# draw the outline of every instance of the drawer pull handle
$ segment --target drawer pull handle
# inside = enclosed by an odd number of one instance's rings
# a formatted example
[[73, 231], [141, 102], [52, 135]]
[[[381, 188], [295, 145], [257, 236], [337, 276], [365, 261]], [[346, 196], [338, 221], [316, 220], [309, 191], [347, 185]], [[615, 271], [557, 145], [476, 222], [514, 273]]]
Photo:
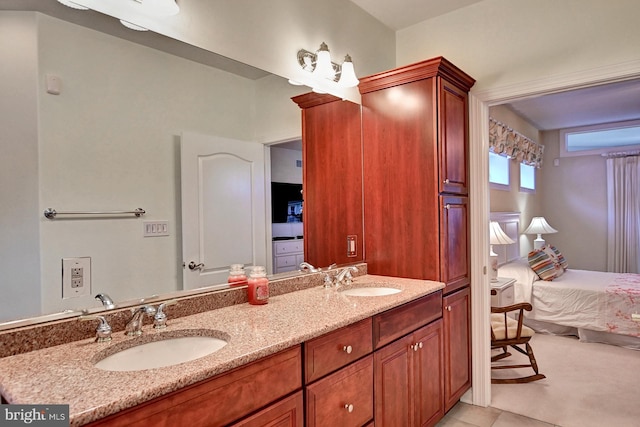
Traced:
[[353, 404], [345, 404], [344, 407], [349, 413], [352, 413], [354, 409], [354, 408]]
[[348, 345], [343, 347], [343, 351], [347, 353], [347, 354], [351, 354], [353, 350], [352, 346]]

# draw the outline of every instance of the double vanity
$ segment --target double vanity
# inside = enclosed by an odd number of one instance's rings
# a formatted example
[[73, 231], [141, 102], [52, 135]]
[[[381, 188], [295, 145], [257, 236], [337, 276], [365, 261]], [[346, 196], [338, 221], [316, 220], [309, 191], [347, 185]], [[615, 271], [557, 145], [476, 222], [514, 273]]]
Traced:
[[[280, 421], [284, 425], [374, 425], [390, 425], [383, 420], [406, 420], [412, 425], [424, 424], [415, 417], [437, 420], [443, 416], [442, 282], [406, 279], [364, 274], [356, 277], [350, 285], [325, 287], [321, 284], [277, 295], [278, 281], [271, 284], [275, 294], [266, 305], [236, 304], [181, 317], [169, 317], [166, 328], [156, 329], [146, 323], [140, 337], [125, 336], [124, 331], [113, 332], [111, 341], [100, 342], [87, 338], [0, 359], [0, 391], [4, 402], [22, 404], [70, 404], [70, 425], [229, 425], [258, 426]], [[86, 322], [67, 322], [69, 329]], [[415, 373], [415, 378], [404, 378], [409, 373]], [[391, 398], [394, 405], [384, 405]], [[177, 306], [188, 303], [179, 300]]]

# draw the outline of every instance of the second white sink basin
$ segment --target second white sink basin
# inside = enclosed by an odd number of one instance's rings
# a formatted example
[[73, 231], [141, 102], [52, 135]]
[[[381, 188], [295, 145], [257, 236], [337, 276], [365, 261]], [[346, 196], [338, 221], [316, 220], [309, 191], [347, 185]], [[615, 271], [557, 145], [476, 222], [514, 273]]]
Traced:
[[211, 354], [221, 349], [227, 344], [226, 340], [209, 336], [179, 336], [158, 340], [132, 346], [105, 357], [94, 364], [96, 368], [109, 371], [137, 371], [165, 367], [191, 361]]
[[363, 296], [367, 297], [376, 296], [383, 296], [396, 294], [401, 292], [401, 289], [394, 288], [388, 287], [359, 287], [347, 289], [341, 291], [343, 295], [356, 296]]

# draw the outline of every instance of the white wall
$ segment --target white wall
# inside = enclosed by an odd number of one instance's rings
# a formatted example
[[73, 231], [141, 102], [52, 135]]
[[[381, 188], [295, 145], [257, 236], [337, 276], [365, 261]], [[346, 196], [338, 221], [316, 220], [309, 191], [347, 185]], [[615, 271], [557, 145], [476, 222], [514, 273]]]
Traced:
[[296, 161], [302, 161], [302, 151], [273, 147], [271, 149], [271, 169], [272, 167], [271, 181], [285, 183], [302, 184], [302, 167], [296, 166]]
[[0, 14], [0, 56], [2, 65], [0, 71], [0, 145], [2, 152], [0, 159], [0, 202], [2, 209], [0, 216], [0, 229], [2, 233], [0, 248], [0, 272], [17, 271], [21, 273], [7, 277], [2, 276], [2, 296], [0, 300], [0, 321], [40, 314], [40, 270], [38, 220], [39, 213], [38, 194], [38, 163], [37, 159], [38, 145], [36, 87], [38, 79], [37, 68], [37, 38], [33, 29], [35, 25], [35, 14], [16, 13]]
[[[0, 45], [1, 62], [14, 64], [11, 75], [2, 80], [2, 149], [12, 155], [2, 156], [2, 202], [7, 207], [0, 217], [7, 240], [3, 238], [0, 277], [10, 305], [0, 311], [4, 320], [56, 311], [97, 306], [92, 294], [107, 292], [116, 300], [126, 300], [181, 289], [181, 276], [179, 136], [183, 130], [258, 142], [300, 137], [300, 109], [289, 99], [305, 89], [288, 85], [284, 79], [272, 75], [256, 82], [41, 14], [26, 12], [1, 12], [2, 31], [18, 27], [20, 34], [7, 32]], [[89, 297], [61, 300], [61, 258], [89, 255], [92, 259], [92, 289]], [[41, 213], [48, 206], [60, 211], [103, 211], [142, 208], [148, 212], [143, 218], [84, 220], [45, 219]], [[170, 237], [142, 238], [142, 220], [169, 220]], [[62, 79], [61, 95], [46, 94], [45, 74], [54, 74]]]
[[422, 22], [397, 33], [397, 66], [436, 56], [444, 56], [477, 80], [474, 91], [504, 86], [520, 82], [534, 81], [550, 76], [554, 76], [596, 68], [611, 64], [619, 64], [640, 58], [640, 28], [636, 22], [640, 12], [640, 3], [636, 0], [534, 0], [486, 0], [433, 19]]
[[[266, 1], [244, 0], [219, 0], [215, 1], [180, 1], [180, 13], [173, 17], [149, 19], [137, 16], [134, 21], [154, 31], [284, 77], [300, 81], [307, 79], [297, 63], [296, 54], [300, 48], [315, 52], [323, 41], [329, 46], [334, 62], [341, 63], [346, 54], [350, 54], [353, 59], [357, 75], [363, 76], [393, 68], [395, 64], [395, 33], [350, 1], [342, 0], [284, 0]], [[76, 2], [111, 15], [125, 18], [120, 11], [113, 10], [109, 3], [101, 0], [76, 0]], [[357, 87], [347, 91], [336, 91], [337, 96], [344, 96], [355, 101], [360, 100]]]

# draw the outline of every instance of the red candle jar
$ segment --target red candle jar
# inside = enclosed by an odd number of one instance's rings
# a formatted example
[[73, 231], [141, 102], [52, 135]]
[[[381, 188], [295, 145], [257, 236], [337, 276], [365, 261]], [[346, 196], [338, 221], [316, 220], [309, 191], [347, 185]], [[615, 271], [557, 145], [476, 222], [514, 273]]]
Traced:
[[247, 277], [245, 273], [243, 264], [232, 264], [230, 267], [229, 277], [228, 278], [228, 282], [230, 286], [238, 286], [247, 284]]
[[269, 284], [264, 267], [260, 266], [254, 266], [248, 278], [248, 303], [256, 305], [267, 304], [269, 296]]

